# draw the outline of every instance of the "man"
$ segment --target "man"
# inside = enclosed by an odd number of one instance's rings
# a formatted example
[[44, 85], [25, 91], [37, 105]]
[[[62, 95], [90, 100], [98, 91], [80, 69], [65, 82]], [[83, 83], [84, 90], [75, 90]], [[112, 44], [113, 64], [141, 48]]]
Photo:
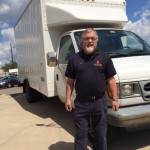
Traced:
[[75, 82], [76, 98], [74, 102], [75, 106], [74, 111], [75, 135], [75, 150], [87, 150], [87, 141], [88, 123], [90, 116], [92, 119], [92, 123], [94, 130], [95, 141], [93, 143], [93, 150], [107, 150], [106, 134], [107, 130], [107, 105], [105, 95], [105, 93], [108, 86], [112, 96], [112, 107], [114, 111], [117, 111], [119, 107], [117, 93], [117, 88], [115, 80], [113, 76], [117, 73], [116, 72], [111, 59], [106, 53], [97, 50], [98, 37], [97, 33], [94, 29], [90, 28], [84, 31], [82, 35], [82, 46], [83, 50], [73, 56], [70, 60], [67, 67], [65, 74], [68, 78], [66, 86], [66, 100], [65, 104], [66, 110], [70, 112], [72, 111], [72, 107], [70, 98], [74, 87]]

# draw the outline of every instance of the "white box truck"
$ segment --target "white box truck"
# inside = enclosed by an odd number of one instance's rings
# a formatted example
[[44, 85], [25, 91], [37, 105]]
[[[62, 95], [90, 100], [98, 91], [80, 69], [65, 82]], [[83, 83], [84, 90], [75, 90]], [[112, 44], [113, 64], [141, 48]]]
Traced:
[[[66, 90], [66, 78], [64, 75], [68, 61], [71, 55], [81, 50], [81, 45], [80, 41], [83, 30], [88, 27], [95, 28], [99, 36], [98, 48], [108, 53], [112, 59], [118, 74], [115, 77], [117, 83], [120, 108], [117, 112], [114, 112], [111, 107], [111, 100], [108, 95], [108, 122], [111, 127], [123, 127], [127, 129], [150, 127], [150, 71], [149, 67], [150, 63], [150, 46], [138, 36], [131, 32], [123, 30], [124, 25], [126, 24], [128, 20], [126, 14], [126, 0], [56, 0], [31, 0], [24, 12], [17, 23], [15, 29], [16, 45], [18, 66], [20, 78], [24, 84], [23, 85], [23, 90], [26, 94], [27, 102], [33, 102], [38, 100], [43, 95], [50, 97], [58, 96], [60, 100], [64, 103]], [[72, 96], [72, 104], [75, 96], [75, 91]]]

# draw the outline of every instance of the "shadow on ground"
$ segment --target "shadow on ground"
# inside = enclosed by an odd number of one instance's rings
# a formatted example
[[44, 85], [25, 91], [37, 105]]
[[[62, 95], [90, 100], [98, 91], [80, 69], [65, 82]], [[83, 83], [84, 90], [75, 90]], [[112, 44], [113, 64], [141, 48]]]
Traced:
[[[59, 125], [72, 135], [74, 134], [73, 116], [72, 116], [73, 114], [66, 111], [64, 105], [57, 97], [53, 98], [43, 98], [43, 100], [35, 103], [28, 103], [26, 100], [25, 94], [20, 94], [22, 95], [15, 96], [14, 99], [19, 103], [21, 107], [27, 111], [28, 111], [40, 117], [45, 118], [50, 118], [52, 119]], [[44, 126], [49, 127], [53, 125], [51, 124], [45, 125], [41, 124], [37, 124], [37, 126]]]
[[[59, 125], [64, 129], [70, 134], [73, 136], [74, 136], [74, 130], [73, 117], [72, 115], [74, 114], [66, 112], [63, 102], [62, 104], [59, 99], [57, 97], [49, 99], [45, 99], [39, 102], [35, 103], [27, 103], [25, 96], [25, 94], [19, 94], [17, 95], [13, 95], [15, 100], [20, 104], [23, 109], [30, 112], [43, 118], [51, 118]], [[143, 149], [141, 148], [150, 146], [150, 129], [147, 129], [147, 130], [132, 132], [128, 132], [124, 131], [120, 132], [114, 141], [108, 145], [108, 150], [132, 150]], [[59, 142], [54, 144], [49, 147], [49, 150], [73, 150], [73, 143], [72, 143]], [[46, 124], [48, 125], [41, 124], [37, 124], [37, 126], [44, 126], [48, 127], [55, 126], [55, 124]]]
[[15, 93], [13, 94], [9, 94], [13, 97], [14, 97], [24, 94], [22, 93]]
[[[58, 142], [56, 144], [52, 144], [48, 149], [49, 150], [74, 150], [74, 143]], [[86, 149], [89, 150], [89, 148]]]
[[50, 150], [73, 150], [74, 148], [74, 144], [73, 143], [59, 142], [55, 143], [57, 144], [53, 144], [47, 149]]

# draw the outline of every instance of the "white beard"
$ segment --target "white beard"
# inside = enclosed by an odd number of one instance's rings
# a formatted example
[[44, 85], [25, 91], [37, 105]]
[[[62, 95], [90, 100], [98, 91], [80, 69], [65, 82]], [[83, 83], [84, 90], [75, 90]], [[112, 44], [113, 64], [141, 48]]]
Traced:
[[92, 46], [88, 46], [90, 47], [86, 47], [86, 53], [88, 54], [92, 54], [94, 51], [94, 47]]

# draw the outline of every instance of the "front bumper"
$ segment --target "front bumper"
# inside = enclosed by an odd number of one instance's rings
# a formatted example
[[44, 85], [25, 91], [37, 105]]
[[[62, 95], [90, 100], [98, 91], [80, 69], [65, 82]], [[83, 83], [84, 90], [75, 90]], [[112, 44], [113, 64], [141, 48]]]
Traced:
[[124, 127], [128, 129], [142, 128], [147, 127], [145, 128], [150, 127], [150, 104], [146, 104], [148, 105], [131, 106], [126, 107], [122, 108], [118, 108], [120, 109], [117, 111], [113, 111], [112, 108], [108, 108], [108, 123], [113, 126], [118, 127]]
[[0, 84], [0, 88], [4, 88], [5, 86], [5, 84]]

